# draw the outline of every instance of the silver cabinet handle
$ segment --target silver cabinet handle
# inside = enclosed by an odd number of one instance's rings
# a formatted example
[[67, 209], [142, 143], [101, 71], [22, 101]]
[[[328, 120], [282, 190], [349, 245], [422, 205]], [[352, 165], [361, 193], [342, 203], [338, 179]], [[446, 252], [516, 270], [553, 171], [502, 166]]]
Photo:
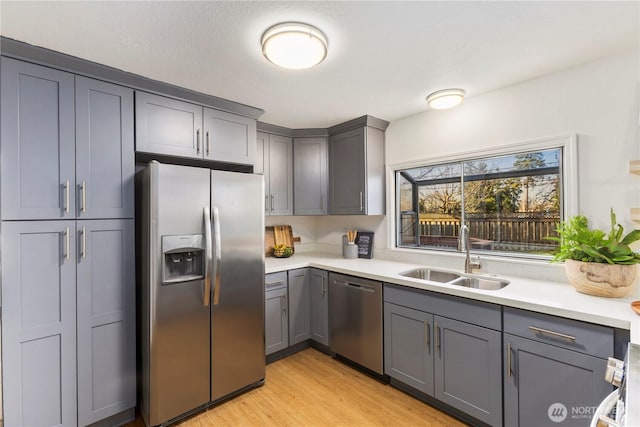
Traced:
[[211, 223], [210, 208], [206, 205], [203, 209], [203, 220], [205, 228], [205, 245], [206, 251], [205, 258], [206, 256], [205, 265], [205, 275], [203, 301], [203, 306], [209, 306], [210, 302], [211, 287], [211, 281], [210, 266], [212, 263], [212, 243], [211, 236], [212, 238]]
[[87, 227], [83, 226], [81, 232], [81, 237], [82, 235], [81, 242], [81, 256], [83, 259], [86, 258], [86, 228]]
[[324, 276], [321, 276], [321, 289], [323, 299], [326, 293], [325, 279]]
[[511, 352], [512, 350], [511, 343], [507, 343], [507, 365], [508, 377], [510, 377], [512, 376], [512, 372], [511, 363], [512, 365]]
[[213, 229], [214, 251], [215, 258], [214, 269], [213, 300], [213, 305], [218, 305], [220, 297], [221, 275], [220, 269], [221, 259], [221, 241], [220, 228], [219, 211], [217, 207], [213, 207], [212, 213], [213, 223]]
[[286, 296], [282, 296], [282, 301], [283, 301], [282, 305], [283, 311], [283, 316], [286, 317], [287, 317], [287, 298]]
[[436, 348], [439, 354], [440, 350], [440, 328], [437, 322], [435, 322], [435, 334]]
[[64, 258], [67, 260], [71, 259], [70, 258], [70, 228], [66, 226], [65, 233], [65, 249]]
[[86, 185], [85, 181], [82, 181], [81, 186], [81, 210], [80, 208], [81, 213], [86, 213]]
[[270, 196], [270, 210], [273, 214], [274, 210], [274, 196], [272, 193]]
[[265, 193], [265, 213], [268, 213], [269, 211], [269, 195], [266, 195]]
[[69, 180], [67, 180], [64, 185], [65, 191], [65, 195], [64, 212], [68, 214], [69, 213], [70, 205], [70, 193], [69, 184], [70, 186]]
[[364, 212], [364, 194], [361, 190], [360, 195], [360, 212]]
[[196, 134], [196, 144], [197, 154], [200, 154], [200, 129], [197, 129]]
[[206, 140], [206, 155], [209, 156], [210, 152], [210, 146], [209, 131], [207, 131], [205, 132]]
[[535, 333], [536, 334], [549, 335], [560, 338], [575, 342], [577, 337], [569, 335], [541, 328], [540, 328], [533, 326], [529, 326], [529, 329]]
[[428, 321], [426, 321], [424, 322], [425, 328], [425, 342], [427, 349], [428, 352], [430, 348], [430, 341], [431, 337], [430, 336], [430, 325]]

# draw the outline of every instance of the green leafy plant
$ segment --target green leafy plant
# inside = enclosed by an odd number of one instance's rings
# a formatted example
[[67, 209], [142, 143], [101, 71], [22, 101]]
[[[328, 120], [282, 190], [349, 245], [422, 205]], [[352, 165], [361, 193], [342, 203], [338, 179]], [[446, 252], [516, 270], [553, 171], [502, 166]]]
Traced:
[[611, 209], [611, 229], [608, 234], [598, 229], [593, 230], [589, 228], [587, 218], [583, 216], [574, 216], [556, 226], [559, 237], [548, 237], [547, 239], [559, 242], [559, 246], [552, 261], [557, 262], [569, 259], [577, 261], [627, 265], [640, 263], [640, 254], [633, 251], [629, 245], [636, 241], [640, 240], [640, 230], [633, 230], [623, 237], [624, 229], [617, 221], [613, 209]]

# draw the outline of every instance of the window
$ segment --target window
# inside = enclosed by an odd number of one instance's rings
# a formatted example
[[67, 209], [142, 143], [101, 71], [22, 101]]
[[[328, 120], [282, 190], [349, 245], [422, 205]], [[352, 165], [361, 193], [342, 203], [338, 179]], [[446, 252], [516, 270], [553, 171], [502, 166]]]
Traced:
[[508, 255], [529, 257], [550, 256], [557, 245], [546, 237], [556, 236], [556, 224], [564, 218], [564, 204], [563, 197], [568, 187], [568, 178], [563, 175], [566, 163], [567, 151], [574, 153], [573, 146], [546, 143], [539, 149], [529, 143], [528, 150], [510, 152], [502, 150], [497, 154], [480, 156], [395, 170], [397, 246], [430, 249], [457, 250], [460, 225], [465, 224], [469, 227], [471, 248], [475, 251], [483, 251]]

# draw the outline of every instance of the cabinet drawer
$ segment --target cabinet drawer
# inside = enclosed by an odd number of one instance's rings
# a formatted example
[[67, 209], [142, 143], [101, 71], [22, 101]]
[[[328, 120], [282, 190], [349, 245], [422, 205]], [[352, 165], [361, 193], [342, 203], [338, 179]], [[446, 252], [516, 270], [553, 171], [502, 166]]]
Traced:
[[583, 353], [605, 358], [612, 356], [614, 351], [614, 330], [608, 327], [564, 318], [507, 307], [504, 307], [504, 332], [530, 339]]
[[496, 330], [501, 330], [502, 326], [501, 306], [495, 304], [472, 300], [470, 299], [424, 291], [386, 283], [384, 287], [384, 301], [422, 311], [427, 312]]
[[287, 271], [272, 273], [265, 275], [265, 287], [274, 287], [277, 285], [287, 285]]

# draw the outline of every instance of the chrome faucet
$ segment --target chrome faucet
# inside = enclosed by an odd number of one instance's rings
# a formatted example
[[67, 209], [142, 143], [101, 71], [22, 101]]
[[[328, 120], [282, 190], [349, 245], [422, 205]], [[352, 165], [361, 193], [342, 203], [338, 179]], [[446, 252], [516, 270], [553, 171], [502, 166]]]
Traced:
[[468, 226], [464, 223], [460, 228], [458, 244], [458, 251], [465, 251], [465, 259], [464, 272], [467, 274], [472, 273], [472, 269], [477, 269], [481, 268], [480, 258], [478, 255], [476, 261], [472, 262], [470, 255], [470, 239]]

